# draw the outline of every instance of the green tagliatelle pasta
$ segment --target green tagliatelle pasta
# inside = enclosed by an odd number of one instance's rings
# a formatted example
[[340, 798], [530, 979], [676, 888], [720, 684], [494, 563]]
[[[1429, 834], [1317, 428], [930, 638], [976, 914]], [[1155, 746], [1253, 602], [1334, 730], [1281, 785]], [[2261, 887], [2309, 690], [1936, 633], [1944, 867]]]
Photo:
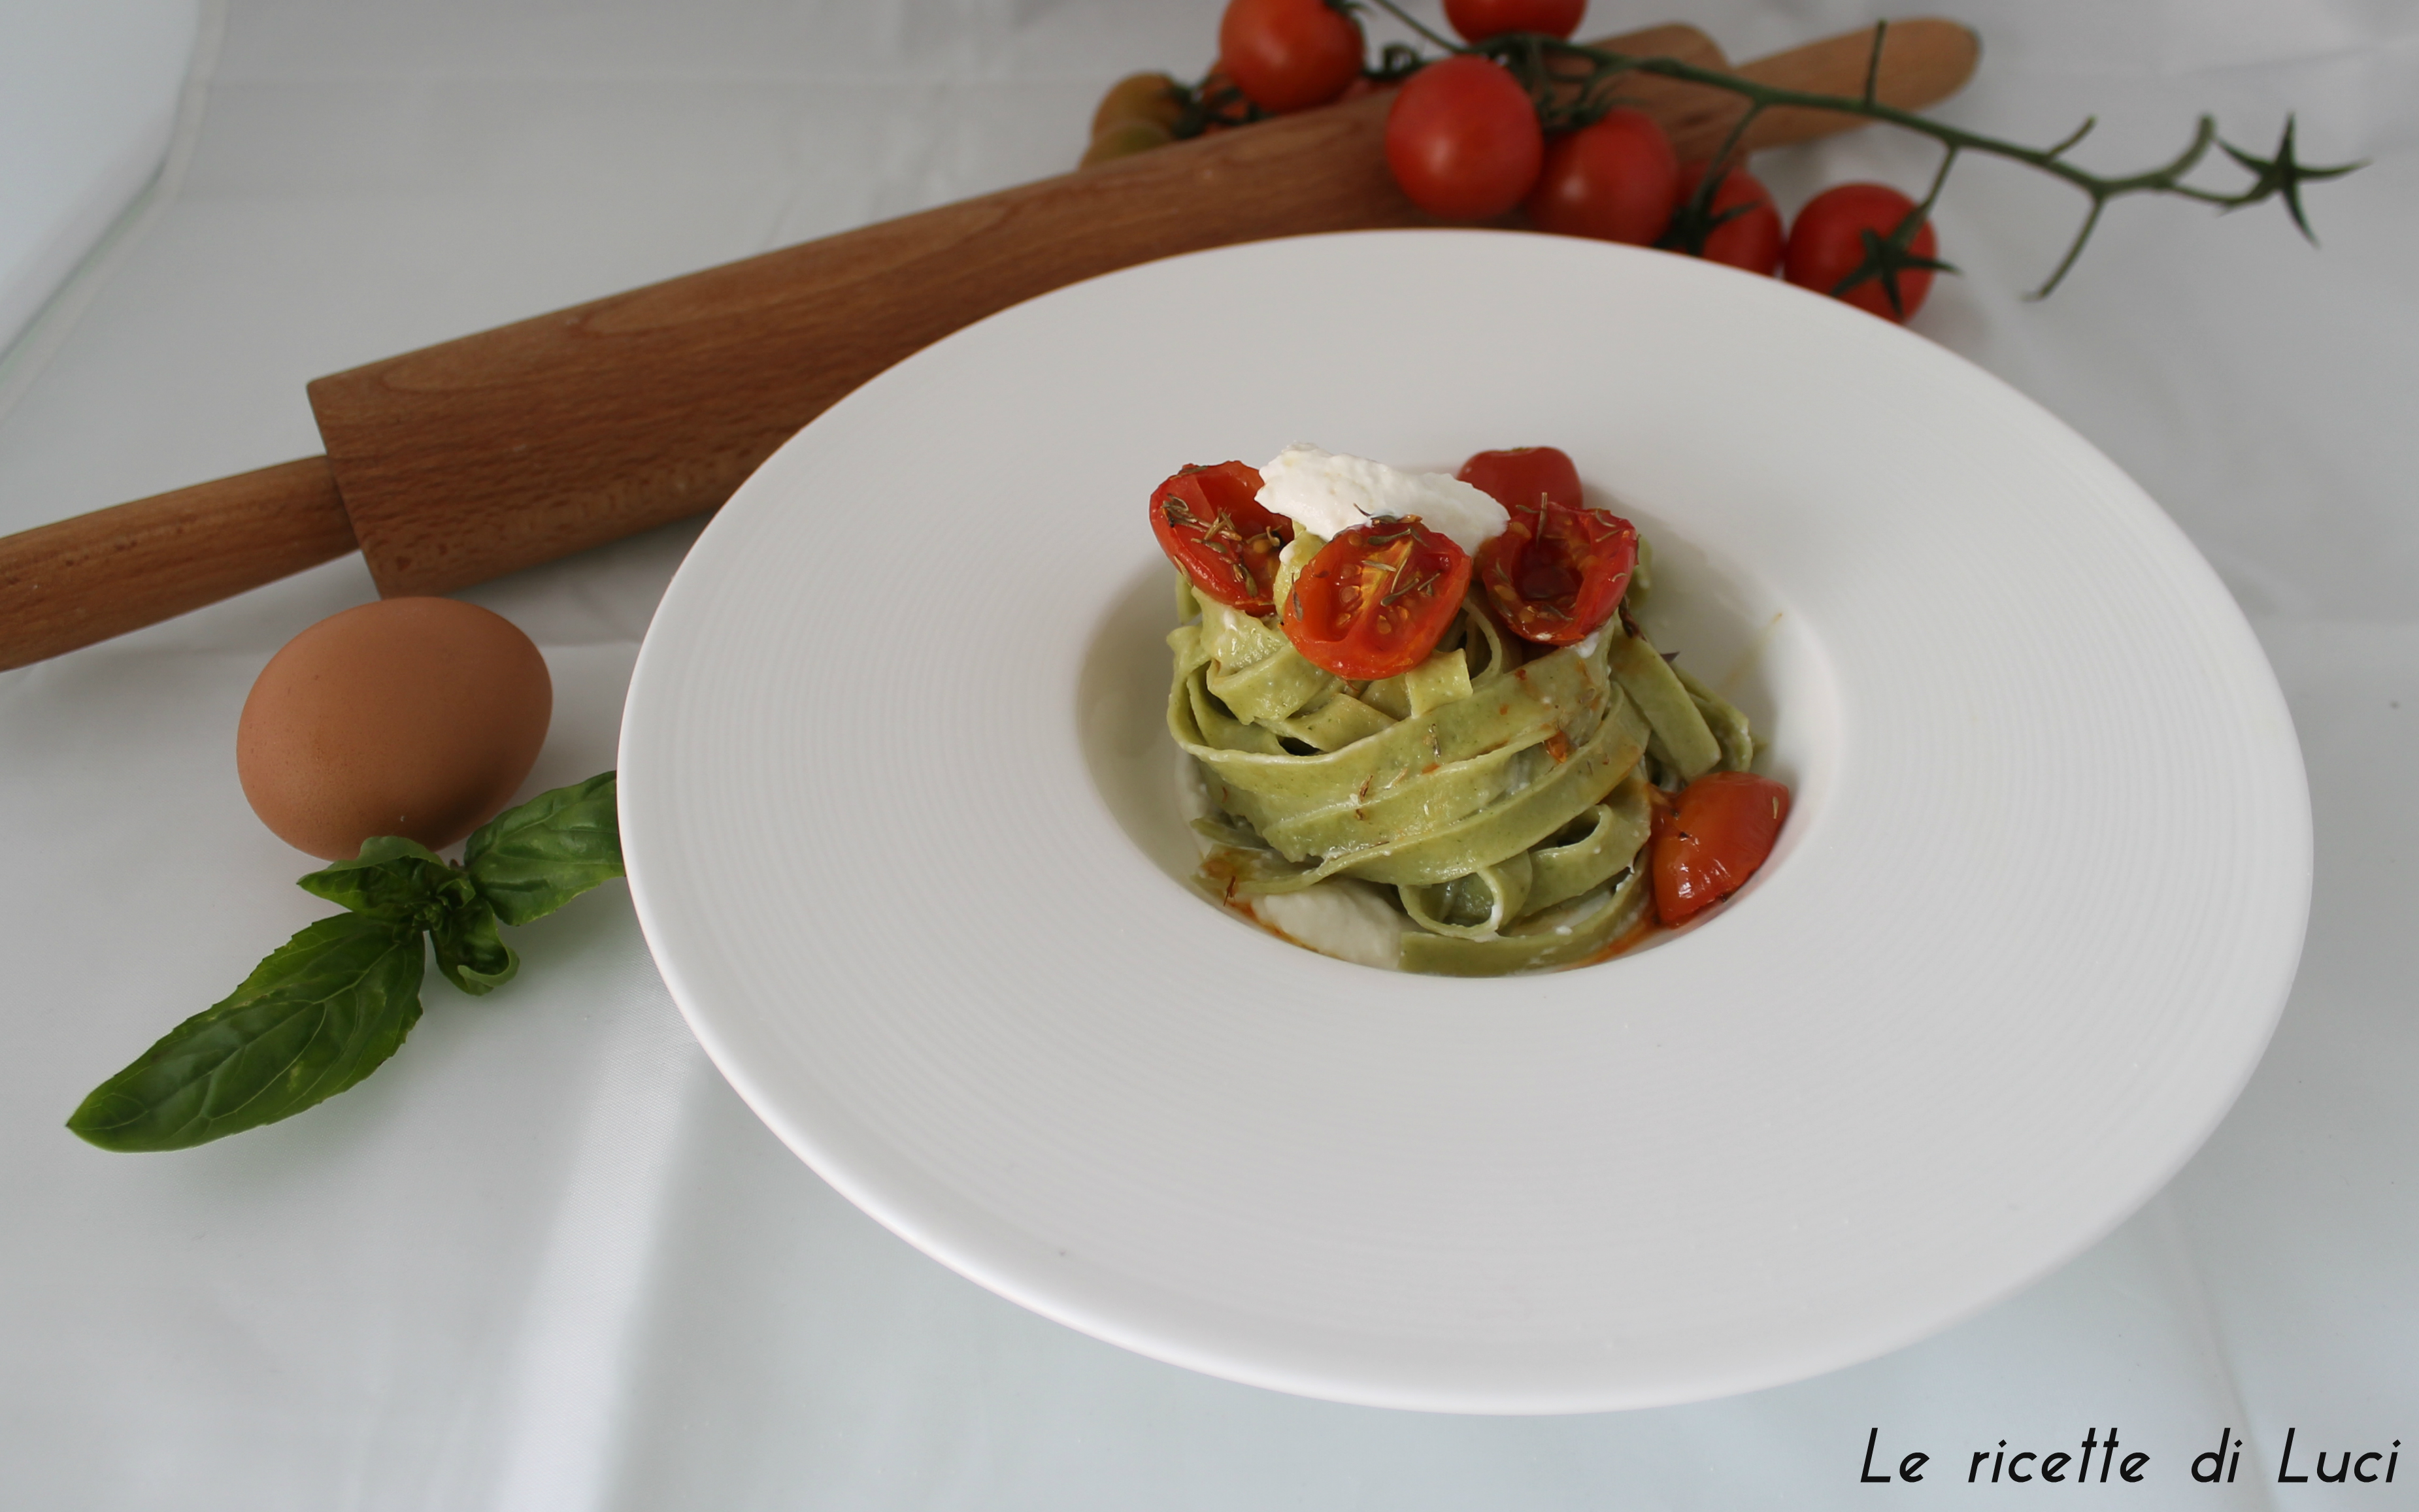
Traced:
[[[1714, 770], [1747, 771], [1755, 744], [1744, 715], [1616, 620], [1577, 644], [1554, 649], [1510, 638], [1472, 598], [1425, 663], [1397, 676], [1359, 683], [1325, 671], [1303, 658], [1276, 623], [1207, 599], [1179, 572], [1167, 725], [1194, 771], [1205, 887], [1301, 942], [1348, 957], [1436, 974], [1490, 975], [1571, 965], [1601, 956], [1646, 917], [1644, 861], [1654, 787], [1674, 787]], [[1285, 557], [1298, 565], [1319, 542], [1300, 536]], [[1649, 573], [1641, 557], [1630, 599], [1641, 595]], [[1319, 938], [1348, 924], [1352, 944]]]

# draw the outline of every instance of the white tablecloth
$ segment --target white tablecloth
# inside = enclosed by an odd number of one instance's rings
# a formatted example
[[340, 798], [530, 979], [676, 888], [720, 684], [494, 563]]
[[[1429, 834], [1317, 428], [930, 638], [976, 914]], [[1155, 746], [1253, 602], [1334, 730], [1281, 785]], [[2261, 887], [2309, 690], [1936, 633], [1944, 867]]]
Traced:
[[[2261, 634], [2297, 717], [2314, 791], [2319, 872], [2301, 979], [2267, 1059], [2210, 1145], [2142, 1214], [2064, 1270], [1932, 1340], [1834, 1375], [1733, 1400], [1632, 1414], [1531, 1420], [1435, 1418], [1292, 1399], [1159, 1366], [1043, 1321], [944, 1271], [840, 1200], [757, 1124], [695, 1047], [657, 980], [619, 885], [524, 931], [522, 980], [477, 1002], [438, 987], [406, 1050], [358, 1090], [290, 1122], [177, 1155], [104, 1155], [59, 1127], [81, 1094], [325, 908], [289, 885], [310, 864], [253, 819], [233, 778], [233, 727], [248, 682], [287, 635], [372, 592], [357, 558], [48, 664], [0, 675], [0, 925], [11, 970], [0, 1103], [0, 1504], [35, 1508], [1530, 1508], [1825, 1506], [2010, 1494], [1964, 1481], [1972, 1450], [2068, 1450], [2116, 1424], [2147, 1479], [2087, 1493], [2127, 1507], [2409, 1504], [2402, 1487], [2275, 1486], [2278, 1453], [2419, 1447], [2417, 982], [2419, 978], [2419, 10], [2382, 0], [1957, 0], [1988, 39], [1983, 75], [1947, 113], [1963, 123], [2046, 142], [2096, 110], [2095, 164], [2147, 165], [2180, 145], [2197, 109], [2263, 153], [2292, 109], [2307, 158], [2375, 164], [2305, 196], [2324, 250], [2309, 249], [2273, 205], [2222, 220], [2182, 204], [2123, 204], [2056, 298], [2026, 304], [2078, 205], [2014, 168], [1963, 168], [1938, 220], [1957, 265], [1917, 325], [2052, 407], [2134, 473], [2210, 557]], [[565, 0], [554, 5], [232, 0], [188, 170], [0, 422], [0, 530], [320, 450], [300, 390], [315, 374], [686, 269], [1056, 171], [1072, 160], [1100, 87], [1132, 68], [1199, 69], [1213, 50], [1215, 0]], [[694, 527], [673, 527], [470, 592], [530, 630], [554, 670], [558, 713], [531, 790], [609, 768], [631, 659]], [[1870, 21], [1852, 0], [1706, 0], [1687, 14], [1743, 58]], [[1788, 204], [1841, 176], [1922, 183], [1928, 150], [1872, 133], [1759, 163]], [[1927, 1451], [1926, 1484], [1887, 1492], [1857, 1479], [1873, 1428], [1885, 1461]], [[2237, 1484], [2194, 1485], [2188, 1463], [2229, 1429], [2250, 1439]], [[1599, 0], [1590, 28], [1609, 32], [1668, 13]]]

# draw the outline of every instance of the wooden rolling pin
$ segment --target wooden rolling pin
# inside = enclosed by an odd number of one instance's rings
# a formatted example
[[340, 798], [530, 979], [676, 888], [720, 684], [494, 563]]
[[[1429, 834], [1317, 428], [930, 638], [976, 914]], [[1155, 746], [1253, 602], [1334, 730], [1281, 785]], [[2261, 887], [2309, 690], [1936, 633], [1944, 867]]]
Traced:
[[[317, 379], [308, 393], [328, 453], [143, 499], [0, 539], [0, 668], [23, 665], [179, 614], [360, 549], [382, 595], [446, 592], [716, 507], [790, 435], [866, 379], [948, 333], [1015, 303], [1088, 277], [1171, 254], [1294, 234], [1432, 223], [1394, 187], [1380, 146], [1389, 97], [1381, 94], [1215, 135], [747, 259]], [[1980, 49], [1972, 32], [1949, 21], [1917, 20], [1889, 27], [1876, 90], [1885, 102], [1919, 109], [1951, 94], [1970, 77]], [[1733, 95], [1638, 75], [1623, 90], [1663, 121], [1683, 159], [1709, 157], [1745, 107]], [[1873, 34], [1862, 30], [1751, 63], [1740, 74], [1804, 90], [1851, 95], [1862, 89]], [[1610, 48], [1726, 68], [1721, 53], [1694, 27], [1669, 24], [1607, 40]], [[1745, 141], [1753, 149], [1861, 125], [1854, 116], [1780, 110], [1760, 117]]]

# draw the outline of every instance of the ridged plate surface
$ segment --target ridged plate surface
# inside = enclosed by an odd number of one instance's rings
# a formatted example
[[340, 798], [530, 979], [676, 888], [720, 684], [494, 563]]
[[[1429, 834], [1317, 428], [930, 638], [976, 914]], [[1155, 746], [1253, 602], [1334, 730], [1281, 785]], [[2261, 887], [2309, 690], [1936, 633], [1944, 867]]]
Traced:
[[[2198, 1147], [2257, 1063], [2292, 979], [2309, 897], [2308, 798], [2286, 705], [2242, 615], [2171, 521], [2107, 459], [2025, 397], [1917, 335], [1780, 283], [1668, 255], [1557, 238], [1442, 231], [1302, 238], [1170, 260], [1060, 291], [969, 328], [883, 374], [799, 434], [721, 512], [671, 585], [639, 658], [622, 740], [623, 828], [640, 920], [673, 996], [725, 1076], [776, 1133], [840, 1191], [924, 1251], [1001, 1294], [1102, 1338], [1220, 1376], [1347, 1401], [1460, 1411], [1561, 1412], [1676, 1402], [1791, 1381], [1906, 1344], [2040, 1277], [2127, 1216]], [[1237, 924], [1179, 885], [1180, 835], [1163, 815], [1165, 591], [1143, 501], [1179, 463], [1266, 458], [1294, 439], [1396, 461], [1449, 464], [1486, 446], [1559, 444], [1659, 547], [1661, 636], [1756, 716], [1798, 799], [1782, 849], [1748, 894], [1656, 950], [1561, 975], [1479, 982], [1394, 976], [1315, 956]]]

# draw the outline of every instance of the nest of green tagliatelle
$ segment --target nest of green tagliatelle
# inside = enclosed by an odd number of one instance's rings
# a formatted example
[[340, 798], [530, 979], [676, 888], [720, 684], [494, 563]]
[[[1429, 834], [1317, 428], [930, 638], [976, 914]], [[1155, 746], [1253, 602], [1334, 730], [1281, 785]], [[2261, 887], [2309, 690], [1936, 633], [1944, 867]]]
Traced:
[[[1298, 641], [1302, 611], [1292, 589], [1330, 542], [1297, 530], [1270, 572], [1267, 613], [1205, 592], [1196, 560], [1179, 556], [1179, 613], [1166, 722], [1182, 753], [1181, 797], [1203, 852], [1200, 884], [1215, 900], [1309, 949], [1366, 964], [1432, 974], [1495, 975], [1581, 965], [1619, 953], [1660, 923], [1654, 860], [1657, 841], [1673, 844], [1672, 816], [1704, 778], [1750, 771], [1758, 746], [1744, 714], [1646, 641], [1629, 612], [1651, 591], [1651, 560], [1641, 550], [1627, 564], [1617, 602], [1604, 620], [1559, 645], [1524, 638], [1490, 592], [1507, 574], [1481, 571], [1441, 611], [1441, 631], [1412, 664], [1383, 676], [1356, 678], [1320, 664]], [[1571, 583], [1532, 562], [1527, 580], [1549, 588]], [[1767, 804], [1776, 830], [1786, 789], [1750, 777], [1781, 795]], [[1764, 857], [1758, 852], [1727, 885], [1734, 889]]]

